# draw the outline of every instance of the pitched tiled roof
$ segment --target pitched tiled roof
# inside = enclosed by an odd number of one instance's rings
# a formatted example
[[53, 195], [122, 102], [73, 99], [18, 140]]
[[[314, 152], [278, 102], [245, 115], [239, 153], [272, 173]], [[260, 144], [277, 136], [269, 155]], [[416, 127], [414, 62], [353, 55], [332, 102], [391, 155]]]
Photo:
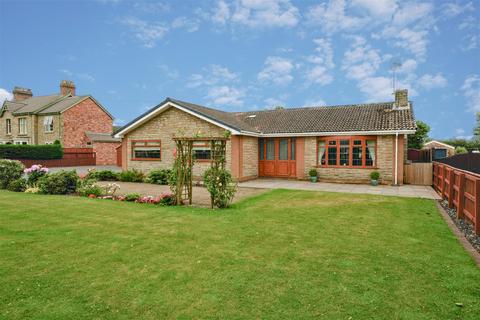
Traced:
[[415, 130], [416, 126], [412, 108], [406, 108], [394, 109], [394, 102], [350, 105], [294, 108], [244, 112], [227, 112], [175, 99], [168, 98], [160, 104], [136, 118], [121, 128], [118, 132], [126, 131], [135, 123], [170, 102], [202, 116], [238, 131], [247, 133], [270, 134], [347, 132]]
[[3, 106], [10, 110], [14, 115], [29, 114], [45, 114], [60, 113], [75, 105], [85, 99], [90, 98], [92, 99], [113, 119], [112, 115], [92, 97], [88, 95], [82, 96], [72, 96], [68, 95], [64, 96], [60, 95], [48, 95], [46, 96], [36, 96], [20, 101], [5, 101]]
[[88, 138], [93, 141], [100, 142], [121, 142], [121, 139], [117, 138], [114, 138], [111, 134], [107, 133], [97, 133], [86, 131], [85, 133]]

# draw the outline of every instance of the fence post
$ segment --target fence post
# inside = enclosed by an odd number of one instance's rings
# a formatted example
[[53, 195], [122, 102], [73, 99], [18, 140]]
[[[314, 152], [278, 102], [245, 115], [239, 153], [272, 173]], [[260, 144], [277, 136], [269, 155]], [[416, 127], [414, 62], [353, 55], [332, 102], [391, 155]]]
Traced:
[[473, 221], [474, 219], [474, 229], [476, 234], [479, 235], [480, 233], [480, 178], [477, 178], [475, 182], [475, 191], [474, 195], [475, 195], [474, 209], [474, 213], [475, 215]]
[[460, 171], [459, 180], [458, 200], [457, 217], [459, 219], [464, 217], [463, 211], [464, 207], [464, 201], [465, 181], [465, 173], [461, 172]]
[[448, 207], [451, 208], [453, 207], [453, 203], [454, 185], [454, 171], [452, 168], [449, 173], [449, 178], [448, 176], [449, 181], [448, 196]]

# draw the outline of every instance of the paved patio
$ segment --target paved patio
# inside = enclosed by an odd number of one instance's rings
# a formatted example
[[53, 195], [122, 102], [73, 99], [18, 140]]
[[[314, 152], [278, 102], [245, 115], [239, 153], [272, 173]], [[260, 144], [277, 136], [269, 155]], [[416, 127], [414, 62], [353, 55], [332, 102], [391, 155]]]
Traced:
[[352, 193], [386, 195], [391, 196], [408, 197], [432, 199], [440, 199], [439, 195], [429, 186], [406, 185], [400, 186], [391, 186], [381, 185], [374, 187], [369, 185], [355, 184], [342, 184], [321, 182], [313, 183], [307, 181], [303, 181], [279, 179], [258, 179], [239, 183], [240, 187], [250, 188], [273, 189], [280, 188], [285, 189], [318, 191], [339, 192]]

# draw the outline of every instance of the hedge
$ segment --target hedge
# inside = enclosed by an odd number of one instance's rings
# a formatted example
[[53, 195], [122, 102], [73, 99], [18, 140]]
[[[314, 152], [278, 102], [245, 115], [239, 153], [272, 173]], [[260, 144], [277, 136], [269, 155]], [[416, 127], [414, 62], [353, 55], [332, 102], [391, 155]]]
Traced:
[[28, 159], [37, 160], [60, 159], [63, 157], [63, 147], [57, 144], [47, 145], [0, 145], [0, 158], [7, 159]]

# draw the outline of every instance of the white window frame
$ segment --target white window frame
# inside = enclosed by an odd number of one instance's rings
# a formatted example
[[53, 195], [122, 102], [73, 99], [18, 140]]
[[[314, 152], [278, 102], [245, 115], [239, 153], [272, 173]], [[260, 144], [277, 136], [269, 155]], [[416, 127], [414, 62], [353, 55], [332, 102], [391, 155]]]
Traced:
[[18, 121], [19, 127], [19, 131], [18, 131], [20, 135], [24, 135], [28, 134], [27, 122], [27, 118], [23, 117], [24, 118], [19, 118]]
[[44, 128], [44, 132], [49, 133], [53, 132], [54, 130], [53, 116], [45, 116], [44, 119], [44, 125], [43, 123]]
[[16, 145], [28, 145], [28, 141], [22, 140], [15, 140], [14, 143]]
[[6, 135], [11, 135], [12, 133], [12, 124], [11, 119], [6, 119]]

